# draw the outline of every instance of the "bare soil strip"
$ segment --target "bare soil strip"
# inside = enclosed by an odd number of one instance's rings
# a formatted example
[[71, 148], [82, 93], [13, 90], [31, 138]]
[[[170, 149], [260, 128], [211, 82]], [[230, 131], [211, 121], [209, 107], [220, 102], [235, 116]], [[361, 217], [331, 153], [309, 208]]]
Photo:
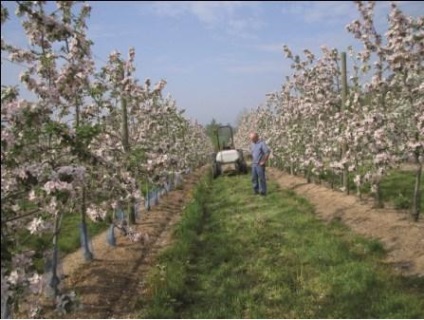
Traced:
[[133, 243], [116, 231], [117, 241], [116, 247], [111, 247], [107, 242], [107, 232], [97, 235], [92, 241], [95, 259], [89, 263], [85, 263], [81, 249], [72, 254], [66, 256], [62, 262], [64, 278], [64, 287], [68, 290], [74, 290], [77, 294], [81, 305], [78, 311], [65, 315], [66, 318], [128, 318], [137, 317], [137, 315], [131, 314], [143, 291], [145, 278], [148, 270], [154, 265], [157, 254], [161, 249], [170, 243], [172, 234], [171, 229], [178, 221], [185, 206], [191, 198], [191, 193], [195, 185], [205, 173], [205, 167], [185, 177], [182, 188], [173, 191], [161, 199], [160, 204], [147, 213], [145, 209], [134, 227], [138, 231], [148, 235], [148, 241]]

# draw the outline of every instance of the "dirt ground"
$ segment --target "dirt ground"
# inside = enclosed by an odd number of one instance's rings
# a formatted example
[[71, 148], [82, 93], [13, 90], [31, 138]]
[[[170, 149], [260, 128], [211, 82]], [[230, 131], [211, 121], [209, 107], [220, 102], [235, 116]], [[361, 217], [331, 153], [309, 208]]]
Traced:
[[[64, 291], [74, 290], [78, 295], [80, 303], [78, 311], [64, 315], [65, 318], [76, 318], [80, 319], [89, 318], [138, 318], [137, 314], [131, 313], [142, 294], [147, 271], [154, 266], [158, 251], [170, 243], [172, 234], [171, 229], [179, 219], [184, 207], [190, 201], [193, 187], [205, 173], [206, 167], [184, 177], [182, 188], [172, 191], [161, 199], [159, 205], [153, 207], [149, 212], [143, 211], [135, 226], [136, 230], [148, 235], [148, 240], [135, 243], [131, 242], [118, 231], [114, 233], [117, 239], [115, 247], [111, 247], [107, 242], [107, 232], [98, 235], [92, 239], [92, 244], [94, 260], [89, 263], [84, 262], [81, 249], [65, 257], [62, 262], [63, 286]], [[45, 317], [49, 318], [58, 317], [46, 311]]]
[[[132, 313], [136, 304], [140, 302], [140, 298], [144, 293], [145, 287], [144, 283], [148, 270], [155, 266], [155, 259], [159, 251], [170, 243], [172, 236], [171, 230], [180, 217], [185, 205], [190, 201], [192, 188], [208, 168], [204, 168], [186, 176], [182, 189], [171, 192], [162, 199], [160, 205], [153, 207], [149, 213], [143, 212], [136, 226], [137, 230], [148, 235], [148, 241], [132, 243], [117, 232], [117, 244], [114, 248], [107, 244], [105, 232], [92, 239], [93, 251], [95, 258], [90, 264], [84, 262], [81, 250], [67, 256], [63, 261], [64, 289], [77, 291], [81, 304], [78, 311], [63, 316], [67, 318], [138, 318], [137, 314]], [[349, 196], [320, 185], [307, 184], [305, 179], [288, 175], [269, 167], [268, 178], [275, 181], [283, 188], [291, 189], [308, 200], [314, 205], [317, 215], [327, 222], [337, 218], [357, 233], [380, 240], [388, 251], [387, 262], [403, 275], [411, 275], [424, 276], [424, 222], [413, 223], [406, 215], [391, 209], [373, 209], [370, 204], [362, 202], [355, 196]], [[44, 314], [49, 319], [58, 315]]]
[[275, 169], [269, 168], [269, 178], [277, 181], [281, 187], [291, 189], [300, 195], [308, 199], [315, 208], [317, 215], [325, 221], [329, 221], [336, 219], [348, 226], [356, 233], [372, 238], [380, 240], [388, 252], [386, 262], [392, 265], [396, 271], [403, 275], [413, 275], [424, 277], [424, 223], [423, 218], [418, 222], [412, 222], [407, 213], [403, 213], [390, 208], [374, 209], [369, 201], [362, 201], [357, 197], [353, 195], [347, 195], [324, 186], [320, 185], [306, 183], [306, 179], [299, 177], [289, 175]]

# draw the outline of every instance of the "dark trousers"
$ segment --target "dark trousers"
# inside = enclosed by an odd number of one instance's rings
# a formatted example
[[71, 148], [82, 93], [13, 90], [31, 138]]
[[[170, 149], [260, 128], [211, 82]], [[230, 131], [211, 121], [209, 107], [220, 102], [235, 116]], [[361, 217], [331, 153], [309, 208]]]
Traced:
[[266, 194], [267, 192], [266, 180], [265, 173], [265, 166], [262, 166], [258, 164], [253, 164], [252, 167], [252, 181], [254, 192]]

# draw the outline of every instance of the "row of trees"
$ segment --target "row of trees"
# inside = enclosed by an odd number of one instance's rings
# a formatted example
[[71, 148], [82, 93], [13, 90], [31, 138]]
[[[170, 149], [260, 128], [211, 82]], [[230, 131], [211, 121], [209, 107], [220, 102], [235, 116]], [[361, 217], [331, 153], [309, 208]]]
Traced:
[[388, 23], [388, 29], [384, 35], [377, 33], [374, 25], [373, 14], [375, 3], [356, 1], [360, 18], [347, 25], [347, 30], [363, 43], [363, 51], [357, 54], [352, 49], [348, 51], [353, 67], [348, 80], [346, 69], [346, 54], [322, 46], [322, 56], [318, 58], [309, 50], [304, 50], [304, 56], [294, 55], [288, 47], [284, 47], [285, 56], [291, 60], [293, 72], [282, 85], [281, 90], [269, 95], [265, 104], [245, 114], [238, 129], [237, 142], [243, 144], [250, 129], [255, 127], [267, 140], [273, 151], [273, 162], [293, 174], [303, 172], [308, 180], [339, 176], [343, 182], [341, 189], [349, 193], [349, 177], [352, 177], [359, 195], [364, 184], [370, 184], [378, 206], [382, 206], [380, 183], [389, 169], [407, 161], [416, 163], [416, 180], [413, 198], [413, 217], [418, 220], [420, 209], [420, 188], [424, 151], [424, 17], [413, 18], [404, 14], [396, 5], [392, 3]]
[[[63, 1], [56, 2], [56, 9], [42, 1], [18, 1], [16, 11], [27, 36], [28, 46], [24, 48], [15, 46], [3, 37], [3, 31], [7, 30], [8, 10], [1, 5], [2, 37], [1, 41], [2, 57], [7, 55], [11, 62], [26, 66], [19, 80], [36, 98], [31, 100], [21, 98], [18, 87], [1, 86], [1, 273], [2, 318], [8, 306], [19, 306], [28, 289], [36, 294], [42, 294], [42, 279], [34, 267], [33, 260], [38, 253], [30, 250], [21, 242], [23, 230], [28, 229], [31, 234], [51, 233], [53, 241], [51, 256], [54, 264], [58, 262], [57, 244], [63, 215], [80, 213], [83, 228], [88, 217], [94, 220], [102, 219], [119, 207], [131, 207], [131, 223], [135, 220], [135, 205], [143, 200], [144, 185], [164, 186], [174, 173], [196, 168], [206, 162], [213, 147], [202, 126], [187, 119], [171, 97], [161, 95], [166, 83], [162, 80], [152, 87], [150, 80], [140, 83], [136, 77], [135, 51], [131, 48], [126, 59], [118, 52], [112, 52], [104, 66], [96, 68], [92, 52], [92, 41], [87, 38], [87, 22], [91, 9], [88, 4]], [[66, 299], [58, 289], [59, 279], [54, 265], [52, 278], [48, 280], [58, 299], [58, 306], [63, 307]], [[35, 301], [31, 301], [28, 316], [36, 316], [41, 306]], [[129, 232], [135, 241], [144, 236]], [[85, 259], [90, 260], [92, 256], [87, 247]]]

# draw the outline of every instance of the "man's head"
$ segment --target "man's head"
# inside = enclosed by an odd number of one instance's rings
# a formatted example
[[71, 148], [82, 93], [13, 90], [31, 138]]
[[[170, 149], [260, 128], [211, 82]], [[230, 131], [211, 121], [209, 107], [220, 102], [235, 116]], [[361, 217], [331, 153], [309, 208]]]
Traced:
[[254, 143], [255, 143], [257, 142], [259, 138], [257, 133], [255, 132], [251, 132], [249, 136], [251, 141]]

